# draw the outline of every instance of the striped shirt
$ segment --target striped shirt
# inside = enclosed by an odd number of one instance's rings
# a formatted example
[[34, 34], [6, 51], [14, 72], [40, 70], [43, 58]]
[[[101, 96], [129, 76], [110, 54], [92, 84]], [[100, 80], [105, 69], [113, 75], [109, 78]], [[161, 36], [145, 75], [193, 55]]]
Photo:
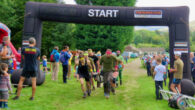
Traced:
[[9, 76], [1, 75], [0, 78], [0, 91], [5, 91], [12, 90], [10, 81], [10, 77]]

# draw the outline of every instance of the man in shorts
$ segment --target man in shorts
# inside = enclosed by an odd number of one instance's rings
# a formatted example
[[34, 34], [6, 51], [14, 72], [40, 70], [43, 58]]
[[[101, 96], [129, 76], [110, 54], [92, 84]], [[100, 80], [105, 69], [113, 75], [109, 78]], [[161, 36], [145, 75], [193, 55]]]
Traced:
[[22, 49], [22, 57], [24, 61], [23, 69], [20, 79], [18, 86], [17, 93], [17, 95], [12, 99], [15, 100], [19, 99], [20, 94], [22, 89], [23, 83], [24, 82], [26, 78], [30, 78], [31, 76], [32, 82], [32, 95], [29, 100], [34, 100], [34, 97], [36, 89], [36, 77], [38, 70], [38, 64], [37, 60], [40, 60], [40, 51], [39, 49], [35, 47], [36, 43], [36, 42], [35, 38], [31, 37], [29, 40], [29, 46], [26, 47]]
[[176, 86], [179, 91], [181, 94], [181, 80], [183, 77], [183, 70], [184, 64], [182, 60], [180, 59], [181, 55], [181, 53], [179, 52], [175, 52], [175, 58], [176, 60], [174, 62], [174, 68], [172, 68], [168, 71], [170, 71], [170, 73], [174, 73], [173, 77], [173, 81], [170, 88], [174, 93], [177, 93], [176, 88]]

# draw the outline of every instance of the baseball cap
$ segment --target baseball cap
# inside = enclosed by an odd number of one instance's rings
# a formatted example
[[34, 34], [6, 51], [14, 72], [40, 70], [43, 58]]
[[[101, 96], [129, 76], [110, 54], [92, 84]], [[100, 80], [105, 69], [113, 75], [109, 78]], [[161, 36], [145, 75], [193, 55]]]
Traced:
[[177, 56], [181, 57], [181, 52], [174, 52], [174, 55]]
[[107, 50], [106, 53], [107, 55], [111, 55], [112, 54], [111, 50]]

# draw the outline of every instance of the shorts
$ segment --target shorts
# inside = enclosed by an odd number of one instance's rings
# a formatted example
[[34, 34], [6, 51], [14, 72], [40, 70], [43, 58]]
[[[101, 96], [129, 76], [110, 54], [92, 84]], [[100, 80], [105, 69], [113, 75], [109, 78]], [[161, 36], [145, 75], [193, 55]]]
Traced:
[[8, 91], [0, 91], [0, 99], [7, 100], [8, 100], [9, 96]]
[[117, 80], [116, 78], [113, 78], [113, 81], [111, 81], [115, 84]]
[[173, 82], [171, 83], [176, 84], [180, 84], [181, 83], [181, 79], [179, 79], [173, 78]]
[[37, 75], [37, 71], [29, 71], [23, 70], [21, 76], [26, 77], [24, 78], [36, 77]]
[[88, 74], [79, 74], [79, 79], [82, 78], [86, 79], [84, 80], [86, 81], [88, 81], [86, 82], [90, 81], [91, 76]]

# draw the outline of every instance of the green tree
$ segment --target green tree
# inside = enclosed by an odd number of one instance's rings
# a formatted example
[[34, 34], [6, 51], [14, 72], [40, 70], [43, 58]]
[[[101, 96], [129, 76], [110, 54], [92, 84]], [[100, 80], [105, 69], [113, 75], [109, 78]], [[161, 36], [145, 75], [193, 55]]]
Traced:
[[[127, 26], [129, 27], [115, 26], [96, 25], [84, 25], [78, 24], [80, 25], [76, 25], [76, 35], [77, 41], [76, 39], [77, 45], [75, 46], [79, 49], [85, 50], [89, 48], [90, 48], [96, 51], [100, 50], [103, 52], [108, 48], [112, 49], [113, 51], [120, 50], [124, 50], [125, 45], [131, 44], [130, 43], [133, 37], [133, 27]], [[111, 6], [134, 6], [136, 0], [122, 0], [124, 1], [118, 0], [76, 0], [77, 3], [83, 5], [92, 5]]]

